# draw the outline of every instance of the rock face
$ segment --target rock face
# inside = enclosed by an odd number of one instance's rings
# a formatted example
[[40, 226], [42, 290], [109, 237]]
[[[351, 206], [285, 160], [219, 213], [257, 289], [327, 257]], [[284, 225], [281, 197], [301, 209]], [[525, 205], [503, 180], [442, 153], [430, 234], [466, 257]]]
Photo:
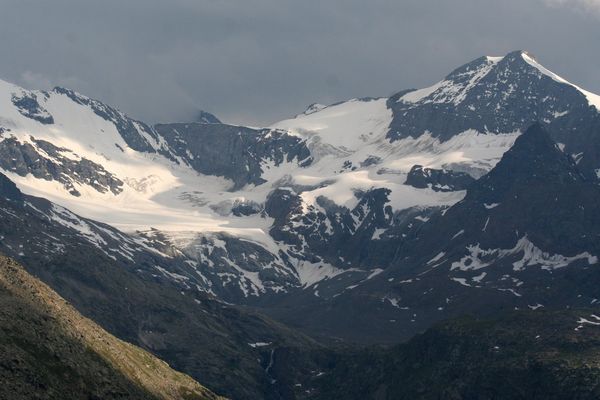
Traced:
[[395, 221], [391, 207], [387, 206], [389, 190], [377, 189], [363, 193], [356, 193], [358, 204], [351, 209], [338, 206], [324, 197], [317, 199], [317, 207], [311, 206], [308, 211], [303, 210], [300, 196], [291, 190], [279, 189], [270, 194], [265, 206], [265, 212], [275, 220], [270, 233], [274, 239], [288, 245], [291, 253], [298, 259], [319, 263], [319, 261], [344, 268], [359, 267], [369, 269], [388, 263], [390, 255], [376, 242], [371, 241], [374, 235], [379, 239], [394, 226]]
[[282, 132], [265, 129], [260, 130], [236, 126], [220, 124], [167, 124], [155, 126], [156, 131], [165, 139], [175, 154], [199, 172], [203, 174], [221, 176], [231, 179], [234, 183], [232, 190], [237, 190], [248, 184], [260, 185], [266, 182], [262, 177], [266, 165], [271, 164], [277, 167], [283, 163], [297, 163], [302, 166], [310, 164], [311, 160], [310, 153], [305, 143], [298, 138]]
[[0, 361], [0, 397], [8, 399], [49, 399], [59, 397], [65, 399], [98, 398], [107, 399], [177, 399], [181, 398], [215, 400], [219, 398], [187, 376], [170, 369], [167, 364], [141, 349], [114, 337], [90, 320], [80, 315], [75, 309], [48, 287], [31, 276], [20, 265], [0, 255], [0, 346], [3, 355]]
[[0, 142], [0, 168], [24, 176], [31, 174], [36, 178], [48, 181], [55, 181], [61, 183], [69, 193], [76, 197], [81, 195], [75, 185], [87, 185], [102, 193], [111, 192], [116, 195], [122, 192], [123, 182], [107, 171], [101, 165], [84, 158], [79, 157], [68, 149], [56, 147], [49, 142], [32, 138], [30, 143], [22, 143], [14, 138], [8, 138]]
[[[283, 290], [294, 290], [299, 284], [298, 279], [284, 258], [250, 241], [224, 234], [193, 234], [184, 239], [168, 236], [158, 231], [140, 232], [140, 236], [148, 246], [172, 257], [163, 264], [163, 271], [167, 277], [170, 271], [177, 273], [185, 287], [211, 294], [230, 302], [251, 301], [252, 298], [258, 298], [268, 293], [276, 293]], [[173, 269], [172, 260], [178, 260], [179, 268]]]
[[[600, 210], [597, 202], [600, 198], [600, 190], [596, 184], [585, 177], [569, 155], [564, 154], [540, 125], [533, 125], [520, 137], [493, 170], [470, 186], [464, 200], [452, 207], [437, 221], [432, 221], [431, 228], [422, 232], [420, 239], [422, 247], [428, 245], [424, 242], [431, 233], [431, 243], [452, 243], [452, 248], [479, 244], [480, 249], [491, 248], [504, 249], [513, 248], [524, 237], [539, 246], [543, 251], [569, 255], [587, 250], [593, 253], [600, 251], [595, 239], [599, 234]], [[465, 232], [453, 239], [458, 227], [463, 227]]]
[[[16, 94], [12, 96], [12, 102], [21, 114], [26, 117], [37, 121], [43, 124], [54, 124], [54, 119], [39, 103], [37, 97], [34, 93], [23, 90], [20, 94]], [[42, 93], [43, 98], [47, 96], [46, 94]]]
[[222, 122], [214, 115], [208, 112], [204, 111], [200, 110], [202, 111], [199, 111], [196, 117], [194, 122], [209, 124], [221, 124]]
[[435, 191], [457, 191], [467, 189], [470, 184], [476, 180], [473, 177], [463, 172], [457, 172], [440, 169], [425, 168], [421, 165], [414, 165], [408, 174], [405, 184], [418, 188], [425, 188], [429, 187]]
[[0, 196], [10, 201], [14, 201], [21, 202], [23, 197], [21, 192], [13, 182], [7, 178], [4, 174], [0, 174]]

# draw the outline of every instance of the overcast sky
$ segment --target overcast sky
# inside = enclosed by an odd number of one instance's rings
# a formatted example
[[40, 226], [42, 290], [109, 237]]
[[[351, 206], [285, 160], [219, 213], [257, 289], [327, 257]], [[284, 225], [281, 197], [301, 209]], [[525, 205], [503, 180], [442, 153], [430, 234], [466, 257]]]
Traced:
[[69, 87], [118, 107], [132, 116], [148, 122], [189, 121], [198, 109], [204, 109], [231, 123], [265, 125], [303, 111], [312, 102], [329, 103], [354, 97], [389, 95], [401, 89], [427, 86], [439, 80], [454, 68], [482, 55], [501, 55], [516, 49], [530, 50], [544, 66], [585, 88], [600, 94], [600, 0], [203, 0], [0, 0], [0, 78], [31, 88], [47, 89], [57, 85]]

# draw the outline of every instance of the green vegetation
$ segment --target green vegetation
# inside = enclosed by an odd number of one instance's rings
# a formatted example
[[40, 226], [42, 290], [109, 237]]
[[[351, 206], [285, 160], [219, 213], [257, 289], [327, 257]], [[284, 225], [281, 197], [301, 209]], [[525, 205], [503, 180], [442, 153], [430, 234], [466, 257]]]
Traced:
[[47, 286], [31, 276], [14, 261], [0, 256], [0, 355], [0, 399], [114, 399], [118, 398], [137, 399], [215, 399], [219, 398], [188, 376], [173, 370], [165, 363], [144, 350], [115, 338], [90, 320], [82, 316], [70, 305]]

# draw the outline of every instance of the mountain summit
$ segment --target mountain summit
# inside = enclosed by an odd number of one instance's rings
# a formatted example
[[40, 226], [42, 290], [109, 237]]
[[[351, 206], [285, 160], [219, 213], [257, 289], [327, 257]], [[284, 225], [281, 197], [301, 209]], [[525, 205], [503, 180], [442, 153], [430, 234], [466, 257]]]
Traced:
[[569, 113], [586, 111], [592, 107], [597, 114], [600, 109], [600, 97], [575, 86], [542, 66], [529, 53], [522, 51], [515, 51], [503, 57], [481, 57], [453, 71], [443, 80], [430, 87], [392, 96], [388, 105], [394, 110], [395, 117], [389, 135], [390, 139], [395, 140], [404, 137], [421, 135], [426, 128], [433, 136], [446, 140], [468, 129], [475, 129], [482, 132], [509, 133], [524, 129], [531, 124], [538, 121], [551, 125], [556, 129], [566, 129], [560, 120]]

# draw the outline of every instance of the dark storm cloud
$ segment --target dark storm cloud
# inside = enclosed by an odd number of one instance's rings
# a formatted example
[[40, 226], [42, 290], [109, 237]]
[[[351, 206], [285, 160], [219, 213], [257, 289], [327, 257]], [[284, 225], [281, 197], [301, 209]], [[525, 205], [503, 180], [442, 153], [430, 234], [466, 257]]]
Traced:
[[352, 97], [388, 95], [399, 89], [429, 85], [440, 79], [453, 68], [481, 55], [501, 55], [514, 49], [528, 49], [546, 66], [583, 87], [600, 93], [600, 54], [597, 43], [600, 38], [600, 8], [598, 0], [336, 0], [108, 0], [98, 1], [76, 0], [0, 0], [0, 77], [33, 88], [45, 88], [56, 85], [67, 86], [115, 105], [132, 115], [150, 122], [184, 120], [201, 108], [215, 113], [224, 120], [236, 123], [265, 124], [299, 112], [308, 104], [314, 102], [328, 103]]

